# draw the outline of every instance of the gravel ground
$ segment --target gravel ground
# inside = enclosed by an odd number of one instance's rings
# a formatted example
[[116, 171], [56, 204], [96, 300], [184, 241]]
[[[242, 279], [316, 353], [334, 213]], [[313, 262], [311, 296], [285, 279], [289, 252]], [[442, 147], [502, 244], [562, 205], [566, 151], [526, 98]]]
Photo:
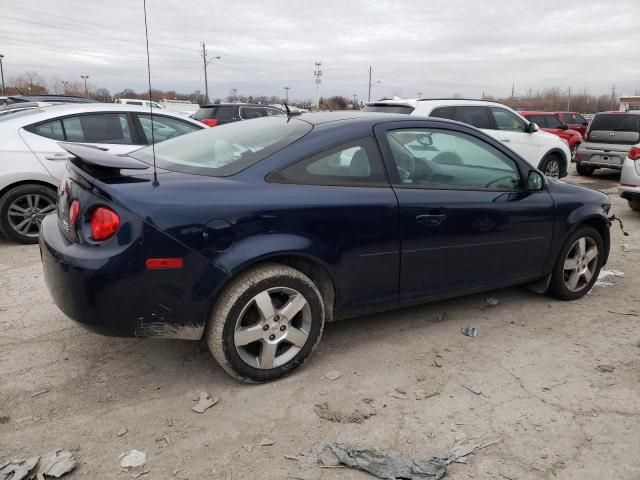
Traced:
[[[617, 176], [599, 172], [589, 179], [572, 175], [568, 180], [608, 192], [632, 237], [622, 237], [619, 228], [612, 229], [612, 252], [607, 269], [625, 272], [623, 277], [611, 276], [582, 300], [563, 303], [518, 287], [329, 324], [314, 358], [297, 374], [269, 385], [249, 386], [236, 383], [217, 366], [208, 351], [194, 341], [107, 338], [88, 333], [67, 319], [53, 304], [44, 285], [38, 247], [0, 243], [0, 461], [42, 454], [57, 448], [71, 449], [79, 461], [76, 471], [64, 478], [125, 479], [132, 475], [119, 470], [119, 455], [134, 448], [146, 452], [148, 473], [142, 479], [366, 479], [370, 476], [353, 470], [320, 468], [304, 460], [322, 445], [334, 441], [356, 443], [395, 452], [410, 458], [427, 458], [462, 441], [500, 441], [469, 456], [466, 464], [451, 464], [448, 479], [640, 479], [640, 355], [639, 250], [623, 252], [622, 243], [640, 245], [640, 214], [631, 211], [616, 193]], [[338, 423], [318, 417], [313, 406], [325, 403], [347, 415], [357, 410], [376, 414], [358, 423]], [[219, 403], [200, 415], [191, 411], [200, 390], [220, 398]], [[474, 339], [460, 335], [461, 327], [475, 326], [479, 333]], [[343, 375], [331, 381], [324, 375], [335, 370]], [[487, 305], [488, 296], [500, 300], [497, 306]], [[259, 446], [268, 437], [274, 445]]]

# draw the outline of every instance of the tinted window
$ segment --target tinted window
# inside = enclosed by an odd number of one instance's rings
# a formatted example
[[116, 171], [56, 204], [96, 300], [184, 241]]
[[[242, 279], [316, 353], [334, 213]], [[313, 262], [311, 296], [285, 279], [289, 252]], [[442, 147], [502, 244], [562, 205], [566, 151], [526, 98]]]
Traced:
[[132, 105], [136, 105], [141, 106], [144, 104], [140, 101], [127, 101], [126, 104]]
[[267, 116], [285, 115], [285, 112], [275, 108], [265, 108]]
[[[156, 143], [180, 136], [201, 129], [194, 125], [180, 120], [160, 115], [153, 115], [153, 137]], [[143, 129], [146, 139], [146, 144], [150, 144], [152, 140], [152, 126], [151, 115], [143, 114], [138, 114], [138, 118]]]
[[99, 143], [112, 144], [133, 144], [126, 114], [104, 113], [106, 114], [98, 114], [84, 115], [64, 118], [62, 121], [67, 141], [74, 142]]
[[435, 109], [431, 112], [430, 116], [435, 117], [454, 120], [456, 119], [456, 107], [440, 107]]
[[545, 116], [539, 115], [526, 115], [525, 118], [531, 122], [535, 123], [541, 128], [547, 128], [547, 124]]
[[565, 113], [560, 115], [562, 118], [565, 124], [575, 124], [586, 125], [588, 122], [583, 116], [579, 114], [569, 113]]
[[411, 114], [415, 109], [415, 107], [400, 105], [373, 104], [375, 105], [366, 105], [363, 109], [363, 111], [373, 112], [392, 113], [407, 114]]
[[[214, 176], [226, 176], [233, 175], [258, 162], [299, 139], [313, 128], [309, 123], [298, 120], [290, 120], [284, 117], [272, 117], [249, 122], [233, 122], [214, 128], [204, 129], [187, 136], [178, 137], [156, 145], [155, 149], [157, 165], [167, 170]], [[130, 155], [148, 164], [153, 164], [153, 151], [150, 146], [134, 152]]]
[[459, 121], [473, 126], [477, 128], [489, 129], [492, 128], [491, 118], [486, 108], [481, 106], [458, 106], [454, 107], [441, 107], [434, 109], [429, 116], [449, 119]]
[[35, 126], [31, 131], [36, 134], [42, 136], [56, 140], [64, 140], [64, 134], [61, 123], [59, 120], [49, 122], [45, 123]]
[[366, 137], [330, 149], [298, 162], [275, 173], [270, 177], [270, 181], [285, 183], [324, 185], [346, 185], [355, 186], [387, 183], [382, 162], [379, 155], [375, 141], [370, 137]]
[[263, 107], [243, 107], [245, 106], [239, 108], [239, 113], [240, 117], [244, 120], [259, 118], [267, 115], [267, 109]]
[[544, 118], [546, 122], [547, 128], [562, 129], [563, 127], [563, 123], [554, 115], [545, 115]]
[[404, 129], [389, 131], [386, 135], [401, 183], [405, 185], [412, 185], [427, 188], [453, 189], [460, 188], [464, 189], [513, 190], [520, 188], [520, 178], [516, 163], [506, 155], [484, 141], [463, 133], [436, 129]]
[[513, 131], [526, 132], [526, 124], [521, 118], [509, 111], [499, 107], [491, 107], [497, 130]]
[[593, 120], [590, 127], [590, 131], [621, 131], [640, 132], [640, 115], [630, 114], [623, 114], [614, 113], [610, 114], [597, 114]]
[[216, 118], [219, 120], [227, 120], [233, 118], [233, 106], [210, 106], [206, 107], [201, 107], [192, 117], [197, 120], [201, 120], [211, 118]]

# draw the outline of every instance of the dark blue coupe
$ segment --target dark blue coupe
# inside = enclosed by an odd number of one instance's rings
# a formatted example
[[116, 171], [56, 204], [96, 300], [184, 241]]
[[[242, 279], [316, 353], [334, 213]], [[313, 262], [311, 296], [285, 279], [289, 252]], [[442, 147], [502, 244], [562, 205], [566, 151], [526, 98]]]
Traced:
[[609, 199], [604, 194], [547, 178], [504, 145], [471, 126], [445, 120], [359, 112], [340, 112], [266, 118], [208, 129], [158, 144], [155, 148], [147, 147], [125, 156], [115, 156], [91, 147], [64, 145], [75, 157], [68, 162], [68, 174], [59, 187], [57, 213], [44, 218], [40, 243], [46, 281], [53, 299], [65, 314], [90, 329], [106, 335], [171, 337], [196, 340], [205, 337], [215, 358], [228, 373], [244, 381], [269, 381], [294, 371], [313, 353], [326, 321], [517, 284], [526, 284], [562, 299], [577, 299], [590, 290], [609, 254]]

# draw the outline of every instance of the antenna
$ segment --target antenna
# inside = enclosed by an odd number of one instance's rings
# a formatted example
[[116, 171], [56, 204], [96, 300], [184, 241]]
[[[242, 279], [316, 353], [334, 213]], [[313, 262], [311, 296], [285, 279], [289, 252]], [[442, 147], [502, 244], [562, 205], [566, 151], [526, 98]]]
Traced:
[[145, 31], [146, 43], [147, 65], [148, 76], [149, 100], [151, 123], [152, 154], [153, 158], [153, 171], [154, 179], [152, 184], [156, 188], [159, 184], [157, 176], [156, 164], [155, 145], [154, 125], [153, 112], [152, 96], [151, 83], [150, 62], [149, 45], [148, 32], [147, 17], [146, 0], [143, 0]]

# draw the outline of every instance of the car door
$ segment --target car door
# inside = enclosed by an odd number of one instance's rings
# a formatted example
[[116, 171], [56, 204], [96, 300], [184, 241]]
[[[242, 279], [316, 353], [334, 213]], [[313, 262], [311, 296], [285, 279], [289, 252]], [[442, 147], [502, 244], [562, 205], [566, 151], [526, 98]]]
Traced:
[[523, 190], [523, 181], [531, 168], [498, 143], [471, 129], [456, 124], [443, 128], [441, 123], [415, 121], [380, 124], [375, 130], [399, 204], [401, 241], [400, 291], [402, 300], [407, 301], [471, 291], [475, 289], [505, 285], [541, 276], [552, 236], [554, 204], [547, 191], [531, 192]]
[[95, 113], [74, 115], [52, 119], [28, 126], [20, 130], [20, 135], [32, 151], [52, 176], [59, 180], [65, 173], [65, 162], [71, 156], [57, 142], [62, 141], [92, 145], [115, 154], [125, 154], [142, 146], [131, 127], [130, 118], [126, 113], [108, 112]]
[[538, 165], [539, 161], [539, 149], [538, 136], [534, 133], [528, 133], [527, 129], [528, 125], [523, 118], [504, 108], [492, 106], [488, 108], [494, 120], [494, 128], [485, 130], [484, 131], [507, 145], [532, 165]]
[[310, 245], [323, 251], [322, 257], [329, 259], [336, 290], [335, 311], [361, 313], [369, 309], [373, 310], [398, 301], [398, 286], [400, 259], [397, 199], [387, 179], [384, 166], [375, 139], [369, 135], [324, 150], [268, 175], [269, 183], [283, 184], [271, 192], [269, 201], [286, 205], [285, 211], [273, 213], [274, 218], [281, 218], [281, 228], [294, 234], [308, 236]]

